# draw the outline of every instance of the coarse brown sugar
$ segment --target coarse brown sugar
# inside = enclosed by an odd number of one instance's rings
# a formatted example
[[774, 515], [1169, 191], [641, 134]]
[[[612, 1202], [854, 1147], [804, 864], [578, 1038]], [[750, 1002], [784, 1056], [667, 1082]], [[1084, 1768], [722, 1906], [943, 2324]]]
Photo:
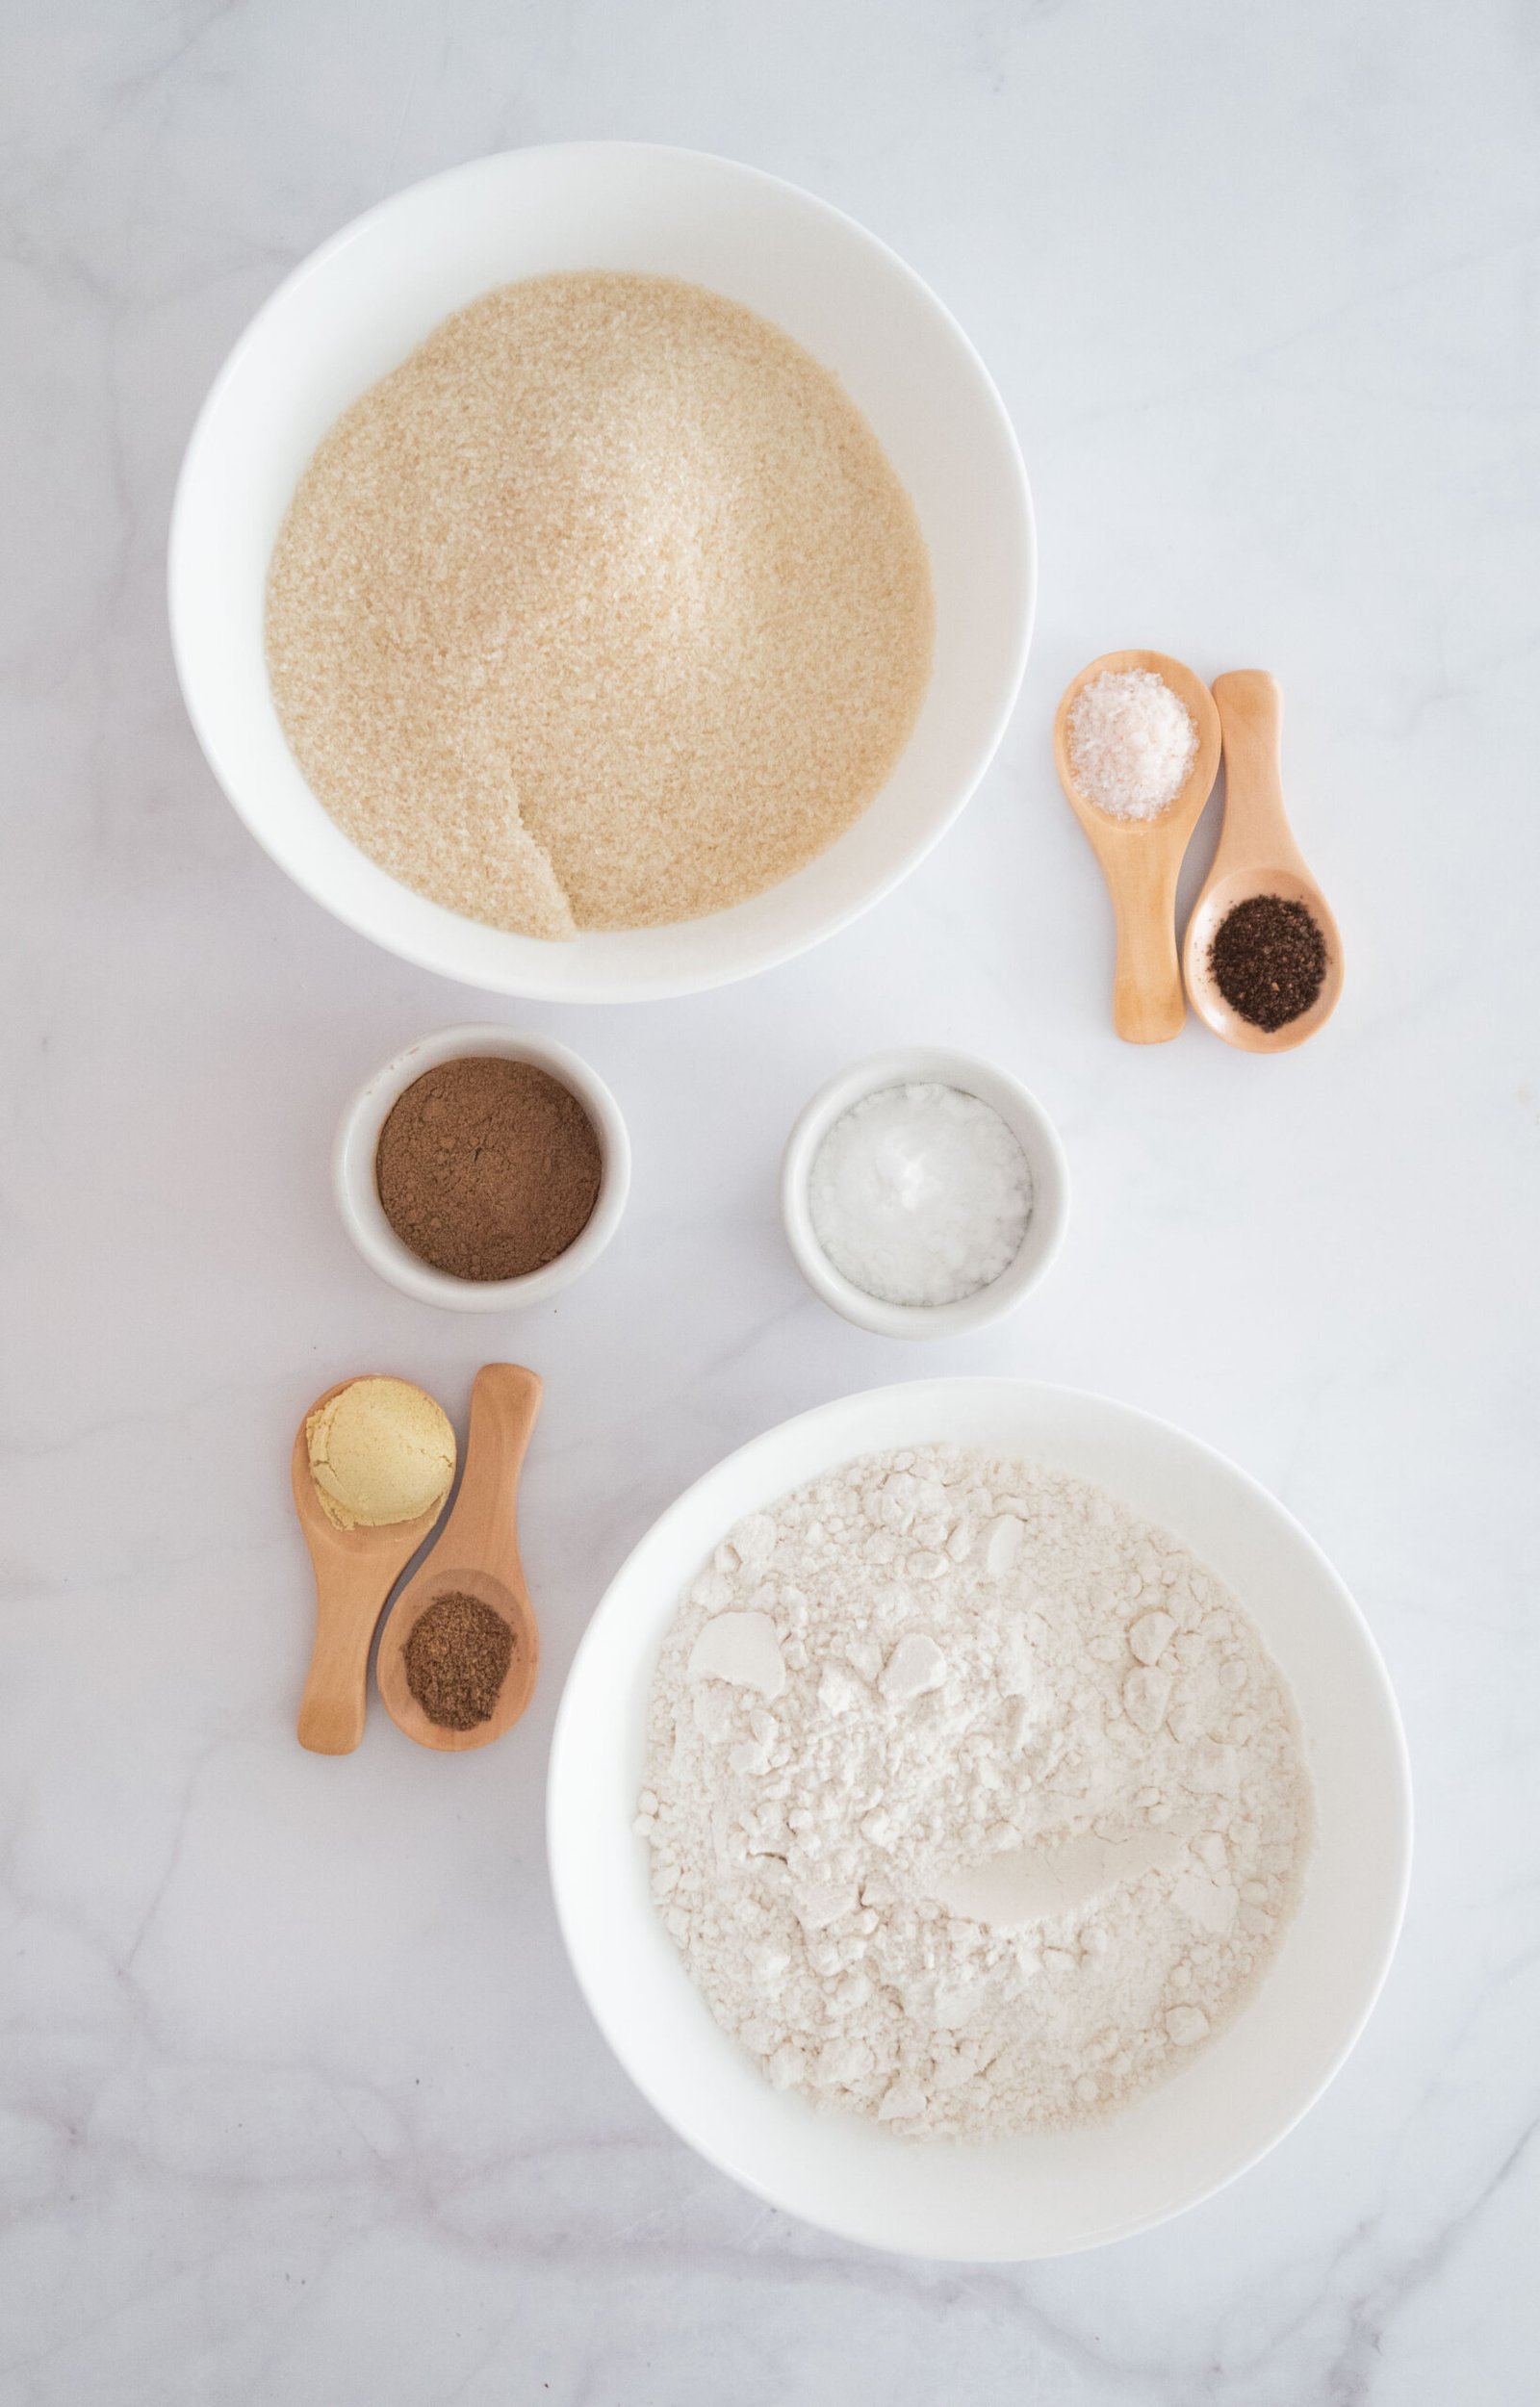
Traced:
[[489, 293], [443, 323], [409, 359], [341, 416], [304, 472], [274, 550], [268, 589], [267, 647], [273, 695], [288, 740], [313, 791], [354, 842], [397, 879], [465, 915], [543, 937], [680, 921], [734, 904], [783, 879], [825, 849], [873, 800], [909, 739], [930, 674], [933, 606], [927, 552], [912, 507], [869, 425], [833, 374], [779, 328], [727, 298], [668, 277], [579, 271], [536, 278]]

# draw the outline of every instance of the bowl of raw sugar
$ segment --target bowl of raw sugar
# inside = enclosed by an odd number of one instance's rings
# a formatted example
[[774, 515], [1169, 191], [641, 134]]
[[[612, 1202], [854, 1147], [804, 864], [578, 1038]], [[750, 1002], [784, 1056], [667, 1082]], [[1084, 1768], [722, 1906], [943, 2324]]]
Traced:
[[647, 144], [577, 142], [478, 159], [395, 195], [343, 230], [288, 277], [242, 336], [211, 390], [189, 445], [172, 515], [168, 596], [177, 670], [193, 728], [223, 791], [267, 852], [316, 902], [384, 948], [442, 974], [507, 995], [622, 1002], [704, 989], [784, 960], [846, 925], [917, 865], [961, 810], [993, 757], [1019, 686], [1033, 618], [1037, 565], [1030, 499], [1015, 436], [987, 369], [940, 301], [882, 242], [813, 195], [734, 162]]
[[1069, 1173], [1063, 1144], [1042, 1104], [1020, 1082], [980, 1058], [937, 1047], [906, 1047], [875, 1057], [839, 1073], [810, 1099], [789, 1134], [780, 1173], [783, 1221], [792, 1255], [813, 1293], [844, 1319], [875, 1334], [911, 1340], [961, 1336], [1014, 1311], [1047, 1274], [1064, 1240], [1069, 1210]]

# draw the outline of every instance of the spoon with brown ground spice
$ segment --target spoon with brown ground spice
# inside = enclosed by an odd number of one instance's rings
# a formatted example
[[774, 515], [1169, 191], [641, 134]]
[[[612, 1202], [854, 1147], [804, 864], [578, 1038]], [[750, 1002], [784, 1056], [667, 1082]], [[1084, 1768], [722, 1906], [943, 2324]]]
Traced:
[[1219, 676], [1212, 687], [1220, 721], [1225, 777], [1224, 818], [1216, 857], [1188, 923], [1183, 949], [1184, 975], [1192, 1007], [1212, 1032], [1233, 1046], [1255, 1053], [1278, 1053], [1298, 1046], [1322, 1027], [1334, 1010], [1344, 985], [1342, 944], [1336, 922], [1294, 838], [1283, 803], [1280, 770], [1281, 689], [1268, 672], [1239, 671]]
[[461, 1485], [448, 1521], [425, 1560], [394, 1604], [381, 1636], [375, 1669], [381, 1698], [397, 1726], [421, 1745], [455, 1753], [490, 1744], [520, 1719], [533, 1694], [538, 1670], [539, 1634], [517, 1548], [517, 1496], [520, 1472], [541, 1403], [542, 1382], [531, 1370], [512, 1364], [489, 1364], [475, 1375]]

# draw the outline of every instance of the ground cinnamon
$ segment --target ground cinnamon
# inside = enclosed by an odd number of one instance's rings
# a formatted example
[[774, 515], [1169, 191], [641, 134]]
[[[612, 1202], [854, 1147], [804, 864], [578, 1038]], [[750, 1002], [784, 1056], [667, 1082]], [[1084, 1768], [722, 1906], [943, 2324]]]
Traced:
[[429, 1720], [440, 1727], [462, 1731], [477, 1726], [491, 1717], [508, 1672], [514, 1646], [513, 1632], [502, 1617], [484, 1601], [463, 1592], [451, 1591], [437, 1597], [416, 1620], [403, 1650], [407, 1684]]
[[375, 1177], [380, 1202], [392, 1228], [414, 1254], [436, 1269], [472, 1282], [497, 1281], [527, 1275], [563, 1254], [587, 1225], [598, 1198], [603, 1165], [599, 1138], [581, 1103], [563, 1084], [533, 1063], [498, 1057], [468, 1057], [436, 1065], [404, 1089], [384, 1123], [376, 1151]]

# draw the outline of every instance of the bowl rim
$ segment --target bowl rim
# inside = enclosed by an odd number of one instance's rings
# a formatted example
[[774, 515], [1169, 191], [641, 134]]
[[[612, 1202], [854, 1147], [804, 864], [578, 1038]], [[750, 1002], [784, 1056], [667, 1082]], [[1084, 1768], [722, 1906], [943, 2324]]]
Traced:
[[[579, 1003], [625, 1003], [704, 992], [783, 964], [840, 933], [894, 890], [953, 827], [993, 763], [1019, 697], [1036, 620], [1039, 547], [1031, 491], [1020, 445], [998, 387], [975, 346], [944, 301], [882, 237], [816, 192], [750, 164], [690, 146], [629, 141], [580, 141], [517, 145], [466, 160], [401, 188], [356, 215], [301, 258], [259, 305], [227, 351], [198, 409], [177, 474], [169, 518], [167, 582], [171, 652], [183, 704], [213, 779], [246, 829], [276, 866], [330, 916], [399, 959], [486, 991], [526, 999]], [[542, 976], [542, 954], [467, 968], [459, 931], [480, 925], [419, 897], [434, 915], [407, 930], [381, 934], [372, 903], [355, 894], [338, 893], [263, 811], [249, 807], [237, 747], [218, 732], [192, 659], [191, 528], [224, 399], [295, 292], [351, 245], [396, 216], [405, 218], [426, 193], [487, 177], [504, 163], [553, 157], [682, 162], [776, 192], [862, 243], [936, 320], [961, 358], [997, 439], [1002, 483], [998, 511], [1013, 516], [1021, 608], [1013, 657], [991, 717], [968, 746], [946, 808], [880, 866], [859, 894], [827, 904], [796, 931], [724, 949], [724, 959], [688, 968], [603, 971], [602, 961], [580, 978]], [[570, 946], [547, 944], [543, 953], [568, 955]]]
[[[890, 2253], [963, 2263], [1021, 2263], [1077, 2254], [1152, 2230], [1206, 2202], [1250, 2170], [1295, 2130], [1329, 2087], [1362, 2036], [1384, 1988], [1403, 1925], [1412, 1873], [1414, 1815], [1410, 1758], [1396, 1692], [1369, 1622], [1323, 1549], [1274, 1494], [1222, 1451], [1165, 1418], [1093, 1392], [1011, 1377], [966, 1375], [902, 1382], [828, 1400], [761, 1432], [716, 1462], [686, 1487], [642, 1533], [613, 1575], [578, 1642], [558, 1703], [549, 1759], [546, 1797], [548, 1864], [558, 1927], [578, 1991], [617, 2061], [662, 2121], [709, 2164], [763, 2202], [845, 2240]], [[1276, 2126], [1223, 2171], [1176, 2195], [1091, 2233], [1023, 2253], [1019, 2246], [964, 2250], [931, 2240], [922, 2250], [891, 2238], [857, 2215], [808, 2207], [737, 2162], [731, 2147], [681, 2126], [632, 2062], [628, 2032], [590, 1978], [591, 1948], [579, 1930], [575, 1901], [582, 1882], [576, 1863], [569, 1875], [565, 1791], [583, 1778], [578, 1716], [590, 1665], [604, 1653], [611, 1625], [622, 1625], [633, 1606], [627, 1594], [638, 1556], [666, 1544], [674, 1524], [689, 1519], [702, 1490], [725, 1483], [753, 1457], [825, 1421], [911, 1400], [920, 1416], [941, 1392], [986, 1391], [1029, 1395], [1048, 1405], [1106, 1414], [1189, 1450], [1261, 1511], [1285, 1526], [1319, 1575], [1346, 1624], [1376, 1698], [1395, 1805], [1395, 1856], [1381, 1905], [1382, 1941], [1335, 2048], [1321, 2062]], [[665, 1621], [651, 1651], [654, 1664], [668, 1625]]]
[[[839, 1071], [812, 1095], [794, 1123], [783, 1149], [780, 1182], [781, 1211], [787, 1242], [805, 1280], [820, 1300], [854, 1325], [878, 1335], [911, 1340], [942, 1339], [963, 1334], [1011, 1315], [1042, 1281], [1056, 1261], [1067, 1230], [1071, 1189], [1067, 1158], [1056, 1126], [1036, 1095], [1016, 1078], [982, 1057], [947, 1047], [920, 1044], [888, 1049]], [[1017, 1137], [1033, 1175], [1033, 1208], [1020, 1248], [995, 1280], [952, 1303], [933, 1306], [899, 1304], [869, 1294], [841, 1273], [826, 1254], [813, 1230], [808, 1193], [812, 1165], [824, 1136], [842, 1115], [872, 1093], [914, 1082], [951, 1086], [990, 1105]]]
[[[332, 1147], [332, 1192], [346, 1232], [363, 1261], [382, 1279], [416, 1301], [461, 1312], [512, 1311], [542, 1303], [567, 1289], [592, 1268], [614, 1236], [624, 1213], [630, 1182], [630, 1146], [624, 1119], [610, 1088], [580, 1056], [557, 1040], [526, 1036], [498, 1023], [465, 1023], [434, 1033], [404, 1047], [365, 1080], [346, 1102]], [[373, 1165], [380, 1130], [396, 1101], [416, 1079], [446, 1061], [476, 1056], [524, 1061], [545, 1069], [578, 1098], [599, 1136], [603, 1160], [600, 1191], [590, 1219], [566, 1250], [538, 1270], [505, 1281], [470, 1282], [436, 1269], [412, 1253], [387, 1220], [374, 1184]]]

